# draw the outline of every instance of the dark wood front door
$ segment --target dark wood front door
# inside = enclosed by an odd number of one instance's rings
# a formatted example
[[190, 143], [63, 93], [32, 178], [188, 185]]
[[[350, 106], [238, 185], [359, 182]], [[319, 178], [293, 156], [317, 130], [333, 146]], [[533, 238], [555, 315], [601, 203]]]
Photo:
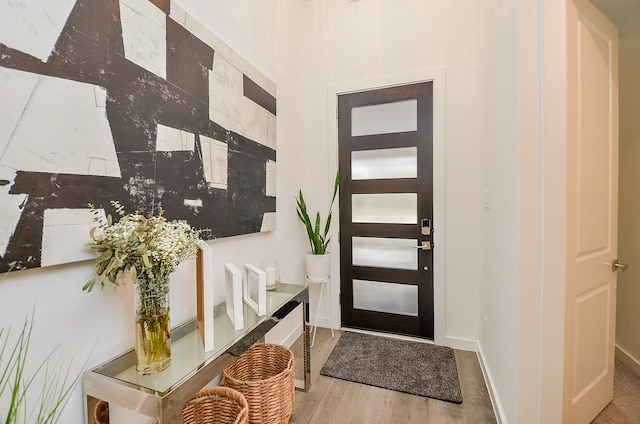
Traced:
[[433, 286], [433, 209], [432, 204], [433, 170], [433, 82], [418, 83], [347, 94], [338, 96], [338, 115], [340, 195], [341, 314], [343, 327], [382, 331], [433, 339], [434, 331]]

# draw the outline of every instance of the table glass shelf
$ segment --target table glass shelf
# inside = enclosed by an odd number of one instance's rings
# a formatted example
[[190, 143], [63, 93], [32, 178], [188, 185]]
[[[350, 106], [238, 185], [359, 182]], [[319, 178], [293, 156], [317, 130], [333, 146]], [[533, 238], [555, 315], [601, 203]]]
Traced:
[[[100, 375], [100, 386], [106, 385], [112, 388], [103, 387], [106, 391], [99, 389], [105, 394], [120, 390], [117, 386], [141, 392], [154, 398], [162, 399], [171, 397], [174, 391], [180, 392], [179, 388], [203, 370], [208, 374], [221, 371], [213, 362], [225, 354], [238, 355], [234, 351], [242, 352], [268, 329], [298, 306], [303, 303], [303, 333], [307, 332], [305, 315], [308, 302], [308, 287], [302, 285], [280, 284], [273, 290], [267, 291], [266, 300], [267, 314], [259, 317], [256, 312], [243, 302], [244, 325], [242, 329], [236, 330], [227, 314], [225, 302], [214, 307], [214, 349], [205, 351], [195, 317], [172, 330], [172, 353], [171, 366], [159, 373], [145, 376], [137, 374], [135, 364], [135, 351], [131, 350], [85, 373], [85, 394], [99, 397], [97, 393], [89, 393], [95, 379], [87, 380], [90, 375]], [[245, 348], [242, 343], [250, 343]], [[308, 384], [305, 377], [305, 389]], [[159, 408], [164, 410], [164, 405]], [[308, 360], [308, 348], [306, 354]]]

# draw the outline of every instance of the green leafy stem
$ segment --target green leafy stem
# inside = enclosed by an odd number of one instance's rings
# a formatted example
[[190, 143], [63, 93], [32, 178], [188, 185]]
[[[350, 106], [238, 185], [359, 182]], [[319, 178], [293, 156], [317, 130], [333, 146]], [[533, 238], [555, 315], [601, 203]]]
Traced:
[[[330, 204], [326, 222], [324, 226], [321, 226], [321, 217], [319, 212], [316, 213], [315, 222], [312, 224], [307, 208], [301, 189], [296, 200], [297, 206], [296, 210], [298, 218], [305, 226], [311, 249], [312, 254], [325, 254], [331, 238], [328, 234], [330, 229], [332, 217], [332, 209], [337, 193], [340, 179], [339, 172], [336, 172], [332, 199]], [[321, 227], [324, 230], [321, 232]]]
[[[9, 337], [12, 329], [0, 329], [0, 398], [4, 398], [6, 393], [8, 403], [6, 412], [0, 414], [0, 422], [7, 424], [29, 423], [44, 424], [53, 424], [58, 422], [62, 411], [66, 405], [73, 390], [81, 376], [81, 372], [73, 379], [70, 374], [71, 362], [65, 372], [61, 362], [53, 371], [50, 369], [52, 356], [56, 349], [49, 353], [39, 365], [31, 376], [26, 375], [27, 362], [34, 322], [32, 312], [32, 319], [26, 318], [20, 333], [12, 348], [9, 344]], [[38, 405], [30, 411], [27, 406], [27, 394], [31, 388], [38, 390], [34, 384], [37, 380], [36, 385], [41, 385], [39, 394], [36, 398]], [[87, 366], [85, 362], [83, 369]]]

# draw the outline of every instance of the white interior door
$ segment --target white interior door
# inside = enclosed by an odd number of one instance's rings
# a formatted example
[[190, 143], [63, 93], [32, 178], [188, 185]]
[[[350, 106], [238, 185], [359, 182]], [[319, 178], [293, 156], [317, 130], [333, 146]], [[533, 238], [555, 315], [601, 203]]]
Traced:
[[589, 423], [613, 399], [613, 377], [615, 330], [616, 273], [611, 266], [617, 255], [618, 122], [618, 109], [617, 28], [586, 0], [567, 0], [568, 76], [568, 158], [567, 275], [566, 320], [565, 336], [563, 423]]

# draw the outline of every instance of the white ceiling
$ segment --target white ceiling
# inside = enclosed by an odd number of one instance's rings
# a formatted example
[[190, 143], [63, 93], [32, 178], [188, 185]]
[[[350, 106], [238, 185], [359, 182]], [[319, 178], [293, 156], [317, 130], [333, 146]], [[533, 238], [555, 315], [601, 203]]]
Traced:
[[615, 24], [619, 27], [623, 26], [625, 23], [638, 13], [640, 13], [640, 0], [589, 0], [598, 8]]

